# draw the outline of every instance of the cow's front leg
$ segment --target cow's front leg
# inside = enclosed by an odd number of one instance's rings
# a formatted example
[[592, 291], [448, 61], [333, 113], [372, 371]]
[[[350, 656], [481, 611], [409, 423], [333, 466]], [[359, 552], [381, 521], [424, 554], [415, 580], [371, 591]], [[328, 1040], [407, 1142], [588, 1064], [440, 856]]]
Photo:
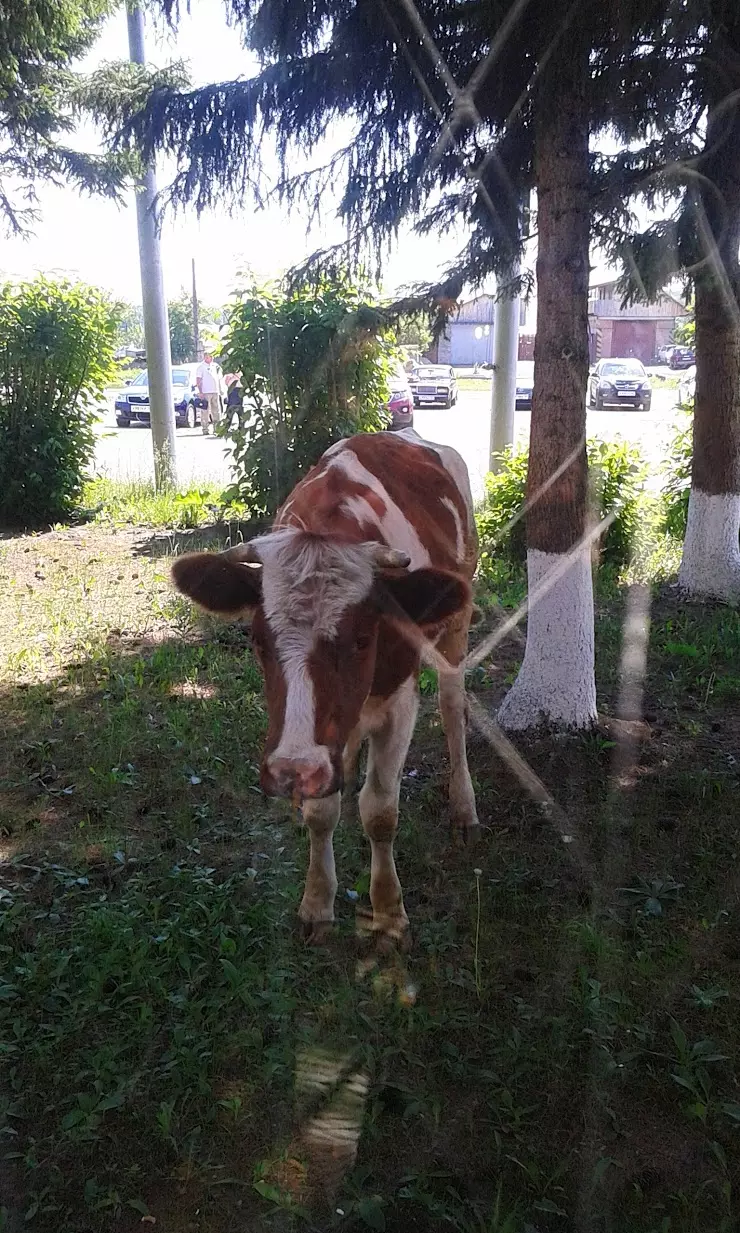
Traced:
[[359, 807], [363, 828], [371, 844], [371, 870], [370, 895], [373, 913], [372, 931], [402, 940], [408, 929], [408, 919], [404, 908], [401, 888], [394, 861], [393, 846], [397, 825], [401, 775], [414, 728], [418, 707], [418, 698], [415, 679], [409, 678], [389, 701], [387, 712], [380, 726], [370, 734], [366, 779], [359, 797]]
[[464, 840], [468, 839], [478, 826], [475, 796], [467, 761], [466, 742], [467, 707], [465, 694], [464, 665], [468, 636], [468, 619], [459, 621], [455, 627], [444, 634], [438, 645], [438, 649], [447, 660], [450, 666], [449, 670], [439, 672], [439, 704], [450, 757], [450, 772], [449, 795], [452, 826]]
[[310, 832], [310, 857], [303, 897], [298, 913], [303, 937], [310, 943], [320, 943], [325, 940], [334, 919], [334, 907], [337, 885], [333, 845], [333, 834], [340, 816], [341, 794], [338, 792], [326, 798], [305, 800], [302, 807], [303, 819]]

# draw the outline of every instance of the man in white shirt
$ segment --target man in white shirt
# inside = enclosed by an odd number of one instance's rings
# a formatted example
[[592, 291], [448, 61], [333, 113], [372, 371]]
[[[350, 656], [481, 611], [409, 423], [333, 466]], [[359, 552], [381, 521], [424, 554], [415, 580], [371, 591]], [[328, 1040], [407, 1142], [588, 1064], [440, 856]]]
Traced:
[[201, 422], [203, 435], [207, 437], [209, 422], [212, 420], [215, 429], [221, 419], [221, 401], [223, 385], [222, 371], [219, 365], [215, 363], [211, 354], [206, 353], [196, 372], [196, 382], [200, 395], [206, 401], [207, 406], [201, 409]]

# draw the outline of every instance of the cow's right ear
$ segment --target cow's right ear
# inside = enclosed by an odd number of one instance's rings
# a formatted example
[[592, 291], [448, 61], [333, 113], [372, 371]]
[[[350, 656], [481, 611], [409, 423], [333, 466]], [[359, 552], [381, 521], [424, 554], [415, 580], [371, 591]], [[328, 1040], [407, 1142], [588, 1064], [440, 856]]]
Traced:
[[257, 607], [261, 600], [261, 566], [234, 563], [219, 553], [193, 553], [177, 558], [173, 564], [171, 572], [175, 587], [209, 612], [234, 615]]

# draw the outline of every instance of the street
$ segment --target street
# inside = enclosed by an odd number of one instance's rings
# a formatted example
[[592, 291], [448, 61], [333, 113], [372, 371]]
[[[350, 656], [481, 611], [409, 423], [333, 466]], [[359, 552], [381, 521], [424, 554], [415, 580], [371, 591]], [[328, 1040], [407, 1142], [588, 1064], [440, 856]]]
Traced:
[[[462, 455], [469, 469], [474, 498], [481, 498], [488, 464], [490, 409], [490, 391], [462, 391], [456, 406], [449, 410], [424, 408], [415, 410], [415, 429], [427, 440], [454, 446]], [[621, 437], [637, 445], [650, 466], [649, 488], [660, 487], [660, 465], [674, 430], [677, 415], [675, 390], [653, 389], [652, 408], [649, 412], [616, 409], [588, 410], [587, 436], [610, 440]], [[119, 480], [153, 478], [150, 429], [142, 425], [118, 430], [111, 408], [99, 428], [95, 462], [96, 474]], [[177, 430], [179, 486], [184, 490], [203, 483], [228, 484], [231, 478], [225, 445], [218, 439], [204, 438], [199, 428]], [[519, 410], [515, 417], [516, 443], [527, 443], [531, 412]]]

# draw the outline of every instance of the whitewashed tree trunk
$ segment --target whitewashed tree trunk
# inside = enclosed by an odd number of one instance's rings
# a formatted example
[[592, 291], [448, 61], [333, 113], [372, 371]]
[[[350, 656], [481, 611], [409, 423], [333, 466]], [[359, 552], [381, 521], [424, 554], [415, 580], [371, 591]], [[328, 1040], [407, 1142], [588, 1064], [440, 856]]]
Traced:
[[740, 493], [709, 494], [692, 485], [690, 497], [687, 526], [678, 583], [686, 592], [699, 597], [713, 598], [732, 603], [740, 603]]
[[[522, 730], [545, 722], [572, 728], [589, 728], [597, 718], [594, 667], [594, 612], [589, 550], [577, 548], [586, 528], [588, 476], [585, 443], [585, 396], [589, 361], [587, 305], [589, 261], [588, 114], [584, 102], [584, 84], [588, 75], [588, 46], [575, 33], [566, 56], [553, 57], [545, 70], [542, 88], [549, 90], [549, 106], [539, 106], [535, 144], [535, 170], [538, 196], [537, 323], [528, 482], [528, 500], [537, 500], [527, 515], [529, 610], [525, 656], [516, 680], [497, 716], [503, 727]], [[558, 479], [544, 490], [544, 486], [561, 467]], [[549, 587], [553, 571], [560, 576]]]
[[509, 730], [526, 729], [543, 721], [573, 728], [589, 727], [597, 714], [594, 669], [594, 621], [590, 549], [586, 548], [573, 555], [565, 571], [549, 586], [548, 576], [563, 570], [564, 561], [561, 554], [528, 549], [528, 594], [533, 597], [540, 588], [544, 591], [539, 599], [530, 600], [525, 655], [516, 681], [499, 710], [499, 722]]
[[736, 6], [729, 19], [712, 31], [712, 47], [705, 53], [715, 66], [711, 86], [714, 96], [708, 111], [705, 150], [698, 167], [700, 182], [693, 199], [697, 235], [703, 250], [695, 278], [695, 305], [697, 373], [693, 441], [692, 485], [679, 584], [689, 594], [737, 603], [740, 599], [740, 264], [740, 112], [737, 106], [727, 108], [727, 97], [736, 98], [740, 89], [740, 15]]

